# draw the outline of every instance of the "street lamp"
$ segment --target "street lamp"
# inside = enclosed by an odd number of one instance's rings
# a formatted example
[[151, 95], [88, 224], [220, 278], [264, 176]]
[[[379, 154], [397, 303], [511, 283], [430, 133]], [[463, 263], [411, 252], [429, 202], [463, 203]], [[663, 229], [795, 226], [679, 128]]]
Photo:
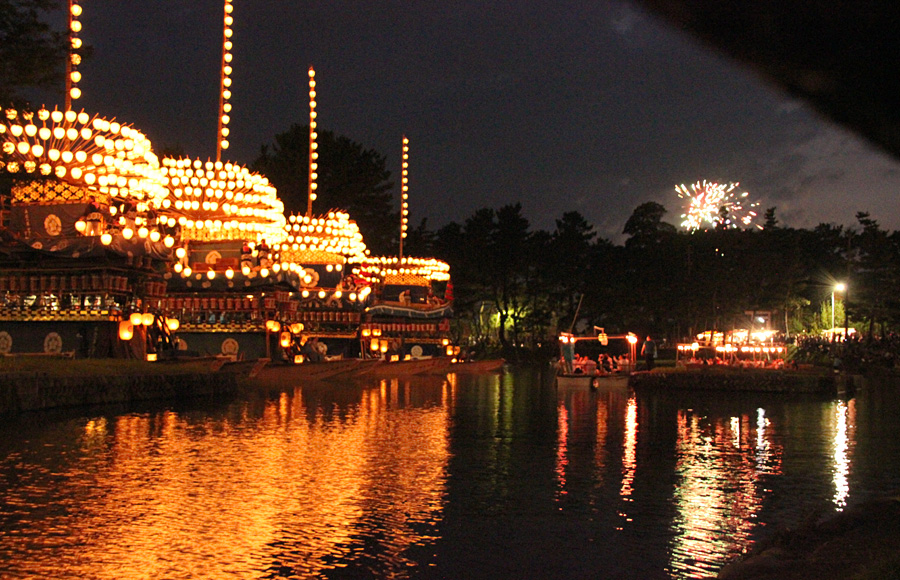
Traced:
[[837, 283], [834, 287], [831, 296], [831, 326], [832, 340], [834, 340], [835, 316], [835, 292], [844, 292], [846, 289], [846, 285], [843, 283]]

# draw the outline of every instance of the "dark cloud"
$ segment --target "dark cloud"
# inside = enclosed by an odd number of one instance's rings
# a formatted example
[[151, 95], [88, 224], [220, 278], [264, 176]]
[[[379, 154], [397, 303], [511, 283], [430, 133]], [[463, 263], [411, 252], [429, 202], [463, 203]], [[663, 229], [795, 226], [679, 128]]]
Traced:
[[[756, 77], [627, 3], [604, 1], [456, 3], [403, 1], [302, 3], [285, 0], [235, 0], [232, 148], [226, 151], [227, 159], [248, 164], [275, 134], [307, 119], [306, 72], [310, 65], [317, 67], [319, 124], [386, 154], [396, 177], [399, 173], [401, 135], [411, 138], [411, 206], [413, 223], [426, 216], [432, 228], [467, 217], [476, 209], [520, 201], [534, 226], [549, 229], [564, 211], [579, 210], [606, 237], [617, 239], [632, 209], [647, 200], [664, 203], [674, 224], [680, 211], [673, 186], [704, 179], [737, 182], [765, 207], [777, 206], [780, 220], [800, 228], [828, 221], [851, 223], [856, 210], [870, 211], [883, 226], [900, 228], [892, 203], [900, 181], [896, 164], [856, 138], [822, 121], [805, 106], [762, 84]], [[157, 146], [181, 146], [191, 157], [214, 157], [222, 12], [220, 2], [96, 0], [84, 4], [84, 39], [95, 48], [93, 60], [83, 67], [84, 108], [131, 123], [146, 133]]]

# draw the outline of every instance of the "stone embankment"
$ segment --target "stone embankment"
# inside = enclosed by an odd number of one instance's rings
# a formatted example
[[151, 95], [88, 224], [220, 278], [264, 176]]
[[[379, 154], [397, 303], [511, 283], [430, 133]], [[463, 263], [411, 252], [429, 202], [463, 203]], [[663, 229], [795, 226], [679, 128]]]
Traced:
[[629, 383], [634, 389], [693, 390], [760, 391], [768, 392], [819, 393], [836, 392], [840, 382], [835, 376], [824, 373], [797, 372], [778, 370], [722, 369], [703, 370], [638, 372], [631, 375]]
[[5, 373], [0, 374], [0, 414], [68, 407], [153, 400], [233, 394], [237, 389], [237, 378], [234, 374], [197, 372], [189, 373], [168, 373], [162, 372], [141, 374], [62, 376], [51, 376], [44, 373], [30, 371]]
[[783, 530], [754, 548], [749, 554], [725, 567], [718, 575], [719, 580], [884, 580], [900, 578], [900, 499], [887, 497], [850, 508], [834, 516], [802, 525], [792, 530]]

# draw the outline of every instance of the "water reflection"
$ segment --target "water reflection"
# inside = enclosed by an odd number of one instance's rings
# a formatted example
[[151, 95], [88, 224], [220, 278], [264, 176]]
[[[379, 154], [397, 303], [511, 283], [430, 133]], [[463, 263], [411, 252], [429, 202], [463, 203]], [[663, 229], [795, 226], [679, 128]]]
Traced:
[[678, 412], [677, 466], [678, 482], [673, 496], [677, 514], [672, 525], [676, 533], [673, 539], [670, 564], [671, 568], [702, 577], [710, 574], [749, 543], [751, 533], [757, 524], [755, 520], [763, 503], [762, 475], [779, 473], [781, 449], [769, 439], [765, 411], [759, 408], [755, 417], [748, 414], [738, 416], [714, 418], [686, 409]]
[[834, 448], [834, 474], [833, 479], [835, 488], [834, 503], [839, 511], [846, 506], [847, 499], [850, 493], [849, 479], [848, 479], [851, 461], [851, 449], [855, 436], [855, 401], [852, 400], [848, 403], [840, 401], [835, 405]]
[[900, 493], [900, 438], [895, 397], [870, 394], [846, 401], [800, 397], [698, 393], [633, 393], [624, 386], [596, 391], [559, 389], [534, 375], [525, 372], [476, 376], [422, 377], [278, 390], [233, 402], [65, 417], [39, 416], [0, 426], [0, 578], [327, 578], [350, 577], [437, 578], [710, 578], [730, 559], [780, 527], [794, 525], [811, 510], [837, 510], [879, 492]]
[[[45, 577], [64, 569], [72, 577], [113, 578], [234, 577], [270, 574], [282, 577], [316, 577], [331, 569], [357, 567], [379, 576], [391, 576], [413, 564], [406, 552], [433, 542], [443, 504], [448, 456], [446, 382], [418, 386], [414, 393], [405, 382], [385, 381], [376, 388], [355, 391], [352, 403], [342, 404], [297, 389], [265, 402], [260, 409], [246, 402], [217, 417], [170, 413], [117, 416], [107, 433], [104, 417], [81, 422], [78, 453], [37, 486], [27, 485], [7, 491], [22, 494], [22, 510], [41, 512], [39, 528], [26, 531], [15, 548], [5, 538], [3, 549], [31, 552], [29, 560], [16, 566], [19, 574]], [[78, 498], [69, 510], [67, 498]]]

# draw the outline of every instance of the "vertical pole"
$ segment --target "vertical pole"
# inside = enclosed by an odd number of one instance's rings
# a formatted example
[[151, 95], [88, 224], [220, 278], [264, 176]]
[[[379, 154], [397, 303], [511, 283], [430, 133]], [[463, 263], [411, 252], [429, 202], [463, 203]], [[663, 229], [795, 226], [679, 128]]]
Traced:
[[308, 192], [308, 200], [306, 216], [311, 218], [312, 212], [312, 203], [317, 197], [316, 191], [317, 187], [317, 161], [318, 155], [317, 151], [316, 112], [316, 85], [314, 68], [311, 66], [308, 71], [309, 81], [309, 105], [310, 109], [309, 126]]
[[231, 14], [233, 10], [232, 0], [225, 0], [224, 5], [223, 36], [223, 43], [220, 73], [220, 83], [216, 149], [216, 162], [221, 161], [221, 154], [223, 149], [227, 149], [229, 145], [228, 136], [230, 131], [227, 126], [230, 120], [231, 105], [229, 101], [231, 94], [230, 88], [231, 84], [230, 75], [232, 71], [231, 63], [232, 59], [231, 49], [233, 45], [231, 39], [233, 32], [231, 27], [233, 20]]
[[408, 219], [408, 171], [409, 149], [409, 139], [404, 135], [402, 141], [402, 155], [401, 178], [401, 210], [400, 214], [401, 222], [400, 227], [399, 250], [399, 262], [403, 261], [403, 241], [407, 235]]
[[831, 325], [830, 329], [832, 342], [834, 341], [835, 315], [835, 291], [833, 290], [831, 294]]
[[65, 111], [71, 110], [72, 70], [72, 61], [74, 56], [73, 43], [74, 34], [73, 29], [73, 0], [68, 0], [68, 28], [69, 50], [66, 61], [65, 98]]

